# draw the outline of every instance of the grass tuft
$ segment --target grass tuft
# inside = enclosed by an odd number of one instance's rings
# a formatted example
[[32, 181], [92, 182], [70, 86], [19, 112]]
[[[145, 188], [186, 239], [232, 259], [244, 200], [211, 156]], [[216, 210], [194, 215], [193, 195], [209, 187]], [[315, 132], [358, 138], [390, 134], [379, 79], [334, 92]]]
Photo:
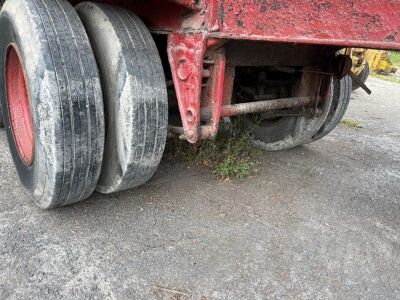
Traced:
[[217, 136], [212, 140], [205, 140], [193, 145], [176, 137], [172, 137], [168, 139], [166, 151], [167, 157], [172, 158], [179, 159], [212, 169], [212, 171], [219, 179], [246, 178], [257, 172], [256, 168], [258, 164], [257, 159], [260, 151], [253, 146], [250, 130], [244, 129], [239, 122], [235, 122], [232, 126], [232, 130], [221, 129]]
[[354, 120], [348, 119], [342, 119], [340, 123], [343, 126], [350, 128], [356, 128], [358, 129], [363, 128], [361, 124], [358, 122]]
[[387, 75], [373, 74], [373, 76], [375, 76], [377, 78], [387, 81], [396, 83], [400, 83], [400, 78], [396, 76], [392, 75], [386, 76]]

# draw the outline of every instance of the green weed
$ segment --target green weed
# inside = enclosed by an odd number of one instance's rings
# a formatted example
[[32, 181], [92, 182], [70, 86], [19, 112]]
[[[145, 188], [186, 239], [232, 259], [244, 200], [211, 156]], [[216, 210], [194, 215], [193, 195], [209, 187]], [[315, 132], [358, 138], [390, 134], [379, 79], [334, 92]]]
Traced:
[[213, 140], [205, 140], [193, 145], [176, 137], [169, 138], [167, 143], [166, 154], [169, 158], [181, 159], [185, 161], [210, 168], [217, 177], [222, 179], [239, 178], [244, 178], [248, 177], [256, 172], [256, 167], [258, 164], [256, 157], [261, 152], [253, 146], [250, 130], [243, 128], [239, 122], [235, 122], [231, 131], [222, 129]]

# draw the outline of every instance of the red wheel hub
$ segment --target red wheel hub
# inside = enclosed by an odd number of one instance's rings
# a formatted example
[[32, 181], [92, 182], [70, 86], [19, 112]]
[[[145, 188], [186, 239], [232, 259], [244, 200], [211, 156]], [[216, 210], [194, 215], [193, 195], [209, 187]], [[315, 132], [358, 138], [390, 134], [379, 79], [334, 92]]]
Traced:
[[14, 138], [16, 148], [20, 157], [24, 164], [28, 166], [32, 164], [34, 155], [34, 149], [33, 126], [32, 117], [24, 70], [22, 66], [18, 50], [14, 45], [10, 45], [7, 51], [6, 62], [6, 72], [5, 76], [8, 110], [11, 130]]

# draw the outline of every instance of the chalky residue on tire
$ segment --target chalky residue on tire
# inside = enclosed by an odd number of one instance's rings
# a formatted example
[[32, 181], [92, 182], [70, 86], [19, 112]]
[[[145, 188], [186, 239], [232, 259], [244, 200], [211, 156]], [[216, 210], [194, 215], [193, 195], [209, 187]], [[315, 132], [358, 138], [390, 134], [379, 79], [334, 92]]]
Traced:
[[141, 20], [131, 12], [117, 7], [97, 3], [85, 2], [78, 5], [76, 9], [84, 24], [94, 50], [102, 76], [106, 114], [106, 137], [104, 162], [97, 190], [103, 193], [110, 193], [129, 189], [143, 184], [153, 176], [161, 160], [166, 141], [168, 108], [166, 85], [161, 61], [157, 48], [149, 31]]
[[[90, 196], [94, 190], [100, 173], [104, 146], [104, 113], [99, 74], [91, 46], [82, 24], [74, 9], [67, 1], [55, 0], [13, 0], [5, 2], [0, 17], [0, 25], [2, 29], [0, 40], [1, 53], [5, 53], [8, 44], [15, 43], [20, 51], [25, 71], [33, 115], [35, 146], [33, 166], [27, 167], [22, 165], [15, 152], [15, 147], [9, 130], [7, 128], [10, 147], [19, 176], [24, 187], [41, 208], [51, 208], [80, 201]], [[5, 108], [4, 78], [0, 78], [0, 97]], [[4, 66], [4, 54], [0, 59], [0, 68]]]

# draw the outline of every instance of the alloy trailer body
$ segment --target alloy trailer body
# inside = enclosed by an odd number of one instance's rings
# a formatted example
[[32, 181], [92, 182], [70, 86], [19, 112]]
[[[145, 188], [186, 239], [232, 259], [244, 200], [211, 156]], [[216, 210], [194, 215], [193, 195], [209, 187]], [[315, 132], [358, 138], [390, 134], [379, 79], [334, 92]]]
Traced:
[[381, 0], [377, 6], [375, 0], [146, 0], [105, 0], [96, 2], [73, 0], [6, 0], [0, 15], [0, 99], [10, 147], [22, 184], [40, 207], [51, 208], [77, 202], [90, 196], [94, 190], [104, 193], [121, 191], [143, 184], [153, 176], [160, 162], [165, 146], [168, 131], [191, 143], [216, 136], [220, 121], [240, 116], [253, 132], [255, 143], [267, 150], [284, 150], [315, 141], [330, 133], [338, 124], [346, 111], [350, 98], [352, 60], [342, 48], [352, 47], [400, 50], [400, 1]]

